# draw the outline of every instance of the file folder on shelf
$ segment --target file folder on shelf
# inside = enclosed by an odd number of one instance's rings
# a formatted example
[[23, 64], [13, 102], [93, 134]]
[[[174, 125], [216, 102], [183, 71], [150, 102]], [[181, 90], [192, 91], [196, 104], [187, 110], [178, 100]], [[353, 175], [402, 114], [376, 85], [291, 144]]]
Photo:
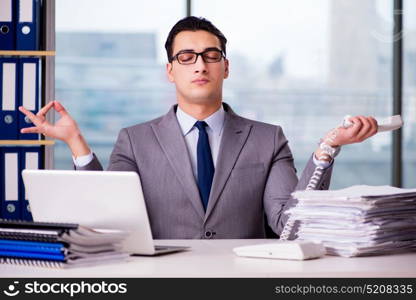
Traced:
[[[39, 58], [21, 58], [19, 61], [19, 101], [18, 106], [24, 106], [28, 110], [35, 114], [38, 112], [39, 108], [40, 91], [39, 82], [39, 62], [40, 62]], [[39, 134], [33, 133], [27, 134], [23, 134], [19, 132], [23, 128], [30, 127], [34, 126], [30, 119], [23, 114], [19, 112], [19, 126], [18, 133], [20, 139], [29, 140], [39, 140]]]
[[15, 20], [15, 6], [18, 1], [12, 0], [0, 0], [0, 50], [14, 50], [16, 49]]
[[39, 50], [40, 16], [40, 0], [16, 0], [18, 3], [17, 17], [16, 28], [16, 50]]
[[21, 219], [21, 211], [19, 197], [19, 171], [20, 167], [19, 156], [19, 151], [20, 151], [18, 147], [0, 147], [0, 188], [1, 214], [1, 218], [6, 219]]
[[14, 58], [0, 58], [0, 132], [0, 139], [9, 140], [18, 139], [18, 128], [19, 124], [18, 111], [18, 59]]
[[19, 175], [20, 197], [19, 197], [21, 212], [21, 219], [23, 220], [32, 221], [33, 219], [30, 210], [29, 202], [26, 195], [25, 188], [22, 176], [22, 171], [25, 169], [42, 169], [42, 157], [41, 146], [36, 147], [22, 147], [20, 151], [20, 164], [21, 168], [19, 171]]

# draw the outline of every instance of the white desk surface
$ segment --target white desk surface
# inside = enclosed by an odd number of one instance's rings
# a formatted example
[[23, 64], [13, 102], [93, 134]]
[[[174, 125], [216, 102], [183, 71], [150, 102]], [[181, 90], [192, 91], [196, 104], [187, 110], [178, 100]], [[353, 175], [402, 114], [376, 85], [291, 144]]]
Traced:
[[370, 257], [345, 258], [333, 256], [326, 256], [319, 259], [303, 261], [296, 261], [238, 257], [232, 252], [233, 247], [259, 243], [272, 242], [274, 240], [157, 240], [155, 244], [166, 245], [184, 245], [192, 247], [189, 251], [154, 257], [132, 257], [129, 261], [89, 267], [66, 269], [52, 269], [40, 267], [34, 267], [0, 264], [0, 277], [120, 277], [411, 277], [416, 278], [416, 252], [411, 253]]

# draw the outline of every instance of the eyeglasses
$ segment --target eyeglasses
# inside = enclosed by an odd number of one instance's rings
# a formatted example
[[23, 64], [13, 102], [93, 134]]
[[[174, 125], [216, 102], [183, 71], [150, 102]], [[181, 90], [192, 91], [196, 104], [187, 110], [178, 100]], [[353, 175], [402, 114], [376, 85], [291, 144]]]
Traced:
[[177, 60], [179, 64], [185, 65], [194, 64], [195, 64], [200, 54], [202, 58], [205, 63], [214, 63], [218, 62], [224, 57], [225, 57], [222, 50], [214, 48], [215, 49], [206, 49], [205, 51], [197, 53], [193, 51], [187, 50], [181, 51], [171, 58], [172, 61]]

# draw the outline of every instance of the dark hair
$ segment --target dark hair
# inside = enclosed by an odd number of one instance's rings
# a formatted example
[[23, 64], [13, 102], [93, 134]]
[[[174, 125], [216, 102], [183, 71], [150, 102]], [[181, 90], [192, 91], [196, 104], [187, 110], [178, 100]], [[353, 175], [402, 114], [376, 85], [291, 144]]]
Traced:
[[224, 52], [224, 57], [226, 54], [226, 44], [227, 40], [220, 30], [216, 27], [208, 20], [201, 17], [190, 16], [182, 19], [177, 22], [172, 28], [168, 35], [167, 39], [165, 43], [165, 48], [167, 53], [168, 61], [172, 63], [172, 55], [174, 38], [175, 38], [177, 34], [183, 31], [191, 31], [204, 30], [213, 34], [219, 39], [222, 51]]

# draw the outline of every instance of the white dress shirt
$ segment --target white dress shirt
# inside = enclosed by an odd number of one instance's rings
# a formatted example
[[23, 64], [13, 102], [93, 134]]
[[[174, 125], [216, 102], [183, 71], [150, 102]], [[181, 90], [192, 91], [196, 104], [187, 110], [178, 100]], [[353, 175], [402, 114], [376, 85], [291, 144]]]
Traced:
[[[193, 171], [195, 178], [197, 178], [197, 146], [199, 134], [199, 131], [194, 125], [198, 120], [191, 116], [186, 113], [178, 106], [177, 110], [176, 115], [184, 137], [188, 151], [190, 155], [191, 163]], [[218, 156], [221, 139], [222, 136], [225, 118], [225, 112], [223, 106], [221, 105], [220, 109], [205, 119], [199, 121], [205, 121], [208, 125], [206, 128], [206, 130], [209, 140], [214, 167], [215, 168]]]

